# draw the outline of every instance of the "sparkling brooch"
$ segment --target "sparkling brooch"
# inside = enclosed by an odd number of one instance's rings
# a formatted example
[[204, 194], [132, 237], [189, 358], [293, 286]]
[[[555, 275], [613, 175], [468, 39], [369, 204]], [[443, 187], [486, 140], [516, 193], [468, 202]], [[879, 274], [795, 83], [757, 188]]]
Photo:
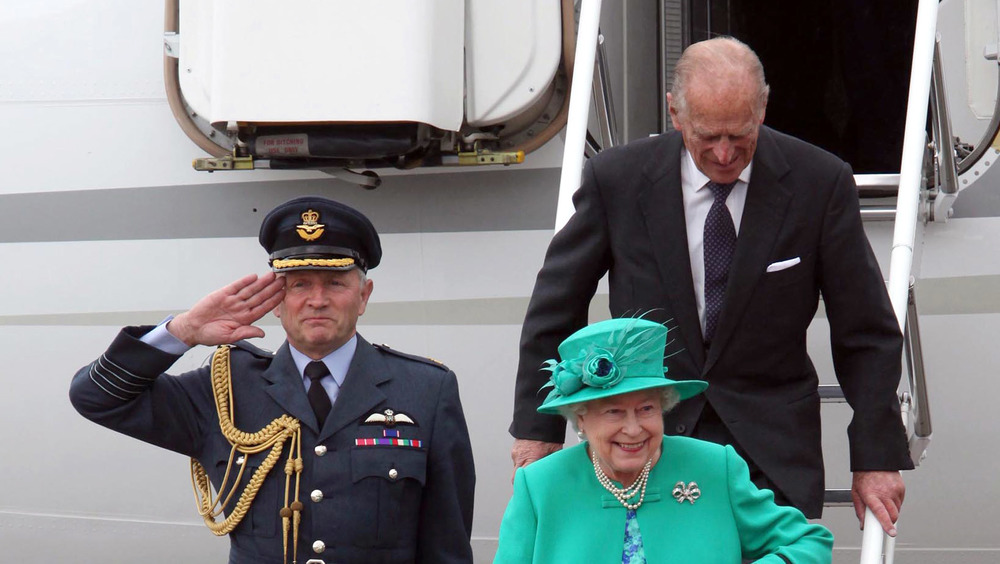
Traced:
[[678, 503], [683, 503], [684, 501], [688, 501], [693, 505], [697, 499], [699, 499], [701, 495], [701, 491], [696, 482], [693, 481], [687, 484], [682, 481], [677, 481], [671, 495], [676, 499]]

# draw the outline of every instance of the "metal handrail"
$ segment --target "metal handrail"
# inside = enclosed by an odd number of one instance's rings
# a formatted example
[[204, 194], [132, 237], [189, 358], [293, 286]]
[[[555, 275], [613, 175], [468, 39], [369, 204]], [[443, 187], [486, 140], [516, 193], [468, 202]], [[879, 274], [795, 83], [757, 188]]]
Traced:
[[954, 139], [949, 112], [940, 51], [940, 37], [935, 40], [933, 59], [932, 87], [930, 92], [932, 119], [936, 143], [936, 156], [939, 163], [940, 191], [945, 194], [957, 194], [958, 190], [957, 171], [954, 147]]
[[[936, 40], [938, 0], [919, 0], [918, 4], [904, 134], [896, 217], [890, 261], [888, 292], [900, 329], [905, 332], [915, 237], [918, 218], [926, 136], [926, 123]], [[866, 508], [860, 564], [877, 564], [882, 560], [883, 550], [890, 562], [894, 551], [894, 540], [883, 533], [882, 529], [871, 510]]]
[[597, 125], [601, 138], [601, 149], [606, 149], [620, 144], [619, 136], [612, 94], [608, 85], [610, 81], [607, 63], [607, 57], [603, 34], [599, 31], [595, 75], [593, 79], [593, 89], [594, 105], [597, 116]]
[[569, 111], [565, 139], [555, 225], [555, 233], [560, 230], [573, 214], [572, 195], [581, 183], [589, 110], [590, 89], [594, 75], [602, 0], [581, 0], [575, 57], [575, 66], [571, 84]]
[[[911, 441], [910, 455], [915, 465], [919, 465], [921, 461], [932, 434], [932, 425], [926, 381], [926, 373], [923, 358], [921, 337], [914, 291], [912, 285], [908, 302], [908, 322], [905, 334], [905, 355], [909, 366], [908, 375], [913, 405], [911, 411], [917, 416], [913, 422], [913, 437]], [[922, 444], [915, 444], [915, 441], [922, 441]]]
[[934, 195], [929, 217], [930, 221], [943, 221], [947, 219], [959, 191], [958, 174], [954, 138], [952, 130], [940, 53], [940, 36], [935, 41], [930, 109], [932, 114], [933, 141], [938, 187], [937, 193]]

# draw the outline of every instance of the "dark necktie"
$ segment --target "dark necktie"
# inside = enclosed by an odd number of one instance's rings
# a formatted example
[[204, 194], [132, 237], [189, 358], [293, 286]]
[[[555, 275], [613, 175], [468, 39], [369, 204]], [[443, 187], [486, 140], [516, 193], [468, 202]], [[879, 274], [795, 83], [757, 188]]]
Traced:
[[311, 380], [311, 384], [307, 394], [311, 406], [316, 416], [320, 428], [322, 428], [326, 418], [332, 407], [330, 399], [327, 393], [321, 384], [320, 379], [330, 374], [325, 364], [320, 361], [312, 361], [306, 367], [304, 371], [305, 375]]
[[732, 217], [725, 203], [735, 183], [721, 184], [710, 182], [706, 185], [713, 194], [714, 200], [706, 218], [704, 233], [704, 265], [705, 275], [704, 286], [705, 308], [705, 333], [704, 337], [706, 345], [712, 342], [721, 309], [728, 279], [728, 273], [736, 242], [736, 234]]

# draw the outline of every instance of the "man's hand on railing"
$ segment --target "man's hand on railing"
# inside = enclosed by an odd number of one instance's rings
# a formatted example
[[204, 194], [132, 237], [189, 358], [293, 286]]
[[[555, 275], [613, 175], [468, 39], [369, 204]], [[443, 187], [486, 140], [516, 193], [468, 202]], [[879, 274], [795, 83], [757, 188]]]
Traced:
[[852, 488], [852, 496], [854, 507], [862, 529], [864, 528], [865, 507], [870, 508], [878, 520], [886, 534], [892, 537], [896, 537], [896, 530], [895, 526], [905, 494], [905, 486], [899, 471], [857, 471], [853, 473]]

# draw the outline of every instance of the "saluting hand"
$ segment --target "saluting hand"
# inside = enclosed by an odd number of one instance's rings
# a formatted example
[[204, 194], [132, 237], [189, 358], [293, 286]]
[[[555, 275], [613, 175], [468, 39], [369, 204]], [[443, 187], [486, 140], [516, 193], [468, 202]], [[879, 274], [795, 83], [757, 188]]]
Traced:
[[189, 346], [230, 344], [243, 339], [264, 336], [264, 331], [252, 324], [279, 305], [284, 297], [284, 279], [271, 272], [261, 276], [254, 274], [248, 275], [202, 298], [189, 310], [178, 315], [168, 323], [167, 328], [169, 332]]

